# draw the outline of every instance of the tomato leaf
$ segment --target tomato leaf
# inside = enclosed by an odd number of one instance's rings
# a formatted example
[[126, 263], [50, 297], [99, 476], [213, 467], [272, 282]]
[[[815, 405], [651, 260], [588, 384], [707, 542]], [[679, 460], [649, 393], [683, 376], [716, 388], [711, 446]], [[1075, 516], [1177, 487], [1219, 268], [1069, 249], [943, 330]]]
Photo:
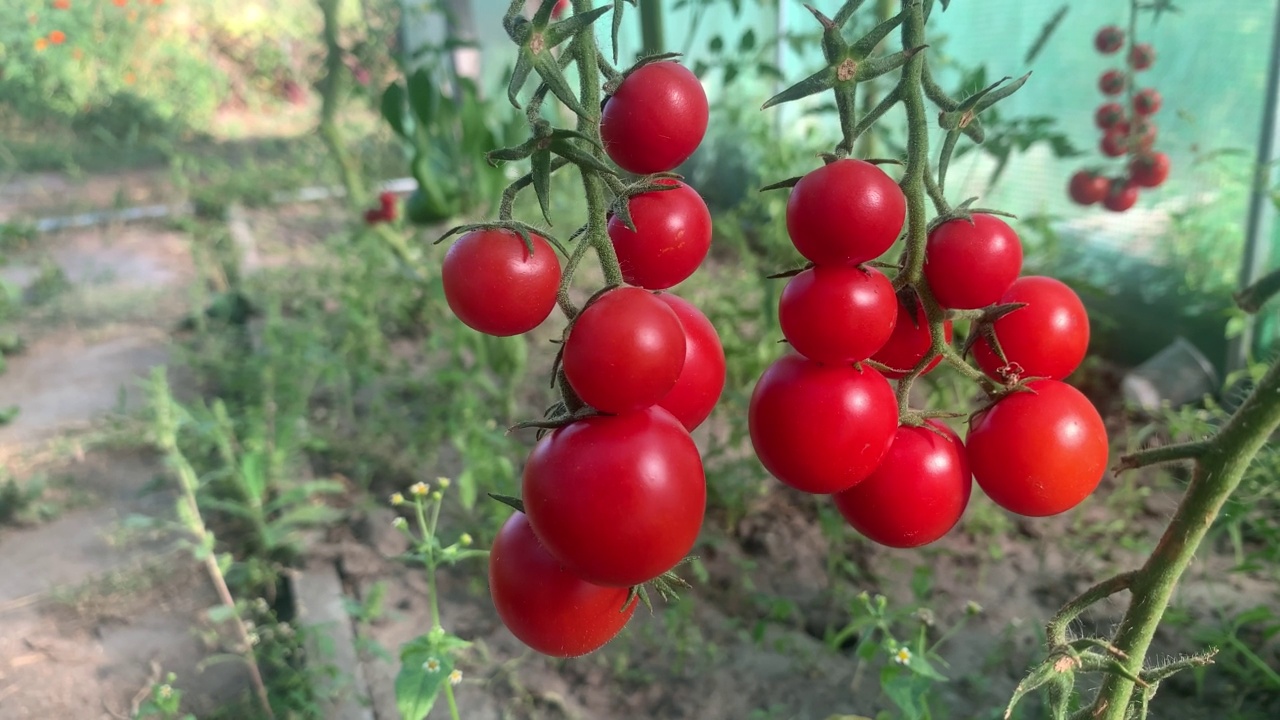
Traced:
[[408, 90], [409, 102], [414, 114], [421, 125], [430, 126], [436, 119], [444, 100], [442, 95], [425, 68], [421, 68], [408, 77]]
[[396, 81], [387, 86], [382, 95], [380, 102], [380, 111], [383, 118], [388, 124], [400, 137], [408, 139], [408, 134], [405, 125], [405, 112], [406, 102], [405, 89]]
[[405, 720], [421, 720], [429, 714], [440, 691], [454, 669], [454, 652], [470, 644], [451, 635], [436, 632], [421, 636], [405, 644], [401, 650], [401, 667], [395, 681], [395, 689], [397, 708]]
[[764, 103], [761, 109], [766, 109], [787, 102], [796, 100], [828, 90], [835, 86], [837, 79], [837, 71], [835, 67], [828, 66], [820, 70], [777, 94]]
[[531, 176], [532, 182], [542, 214], [548, 225], [552, 225], [549, 215], [549, 198], [551, 163], [551, 153], [549, 148], [535, 150], [531, 156]]

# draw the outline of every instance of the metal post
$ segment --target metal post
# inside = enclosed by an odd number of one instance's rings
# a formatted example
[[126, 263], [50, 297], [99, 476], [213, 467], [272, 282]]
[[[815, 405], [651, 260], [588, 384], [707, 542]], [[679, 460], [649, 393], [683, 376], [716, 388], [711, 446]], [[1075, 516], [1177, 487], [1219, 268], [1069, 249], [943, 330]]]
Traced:
[[[1262, 123], [1256, 158], [1257, 170], [1255, 174], [1248, 211], [1244, 249], [1240, 273], [1240, 287], [1246, 287], [1258, 279], [1266, 270], [1275, 221], [1275, 209], [1269, 192], [1275, 176], [1272, 164], [1276, 147], [1280, 145], [1280, 114], [1276, 111], [1280, 96], [1280, 3], [1276, 4], [1266, 92]], [[1255, 319], [1250, 318], [1239, 336], [1232, 339], [1228, 347], [1227, 368], [1228, 373], [1244, 368], [1252, 345]]]

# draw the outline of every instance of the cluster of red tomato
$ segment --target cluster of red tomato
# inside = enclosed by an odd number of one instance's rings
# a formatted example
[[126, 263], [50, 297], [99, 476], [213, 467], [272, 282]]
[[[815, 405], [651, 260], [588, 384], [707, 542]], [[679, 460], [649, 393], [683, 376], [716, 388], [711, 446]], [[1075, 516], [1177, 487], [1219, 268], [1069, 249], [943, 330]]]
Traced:
[[[1024, 380], [1025, 388], [1002, 397], [972, 419], [966, 444], [942, 423], [899, 424], [899, 400], [888, 380], [906, 377], [930, 352], [933, 338], [916, 293], [908, 289], [896, 294], [888, 277], [866, 264], [886, 252], [899, 236], [906, 217], [906, 200], [899, 186], [873, 163], [841, 158], [807, 174], [794, 187], [787, 206], [787, 228], [794, 246], [813, 265], [792, 277], [780, 297], [778, 320], [793, 351], [775, 362], [758, 381], [749, 408], [750, 437], [761, 463], [784, 484], [808, 493], [834, 495], [835, 506], [854, 529], [875, 542], [894, 547], [915, 547], [938, 540], [956, 524], [970, 501], [972, 477], [994, 502], [1013, 512], [1030, 516], [1052, 515], [1071, 509], [1095, 489], [1103, 474], [1109, 448], [1100, 415], [1083, 394], [1061, 381], [1083, 361], [1089, 340], [1088, 318], [1080, 298], [1066, 285], [1049, 277], [1021, 276], [1022, 248], [1016, 233], [997, 216], [979, 213], [941, 223], [928, 235], [923, 283], [943, 309], [970, 310], [1006, 304], [1015, 306], [989, 324], [1005, 359], [982, 336], [973, 347], [977, 363], [992, 378], [1011, 383]], [[943, 335], [950, 343], [952, 328], [947, 320]]]
[[[1070, 178], [1068, 190], [1070, 198], [1080, 205], [1090, 205], [1100, 202], [1108, 209], [1117, 212], [1127, 211], [1136, 204], [1140, 188], [1156, 188], [1165, 181], [1170, 171], [1170, 161], [1167, 154], [1155, 151], [1156, 126], [1152, 116], [1160, 110], [1162, 102], [1161, 94], [1152, 87], [1131, 92], [1137, 73], [1151, 67], [1155, 59], [1155, 51], [1149, 43], [1132, 44], [1128, 54], [1129, 72], [1115, 69], [1108, 70], [1100, 77], [1098, 87], [1105, 96], [1114, 96], [1129, 93], [1130, 113], [1119, 102], [1107, 101], [1095, 111], [1095, 124], [1103, 133], [1099, 150], [1109, 158], [1129, 157], [1124, 174], [1109, 178], [1096, 170], [1080, 170]], [[1115, 26], [1105, 26], [1094, 37], [1095, 48], [1102, 54], [1114, 54], [1124, 47], [1126, 39], [1124, 31]]]
[[[531, 452], [522, 475], [522, 511], [512, 515], [497, 536], [490, 557], [490, 591], [500, 617], [517, 638], [545, 655], [574, 656], [595, 650], [618, 633], [635, 610], [630, 588], [657, 579], [682, 561], [697, 539], [705, 510], [706, 488], [702, 460], [690, 432], [707, 419], [718, 400], [725, 382], [725, 358], [718, 334], [708, 319], [691, 303], [666, 291], [691, 276], [707, 255], [711, 240], [711, 214], [697, 191], [665, 175], [656, 185], [627, 199], [633, 230], [615, 214], [606, 229], [626, 284], [599, 291], [572, 320], [563, 341], [559, 365], [568, 386], [568, 411], [594, 410], [545, 435]], [[459, 319], [478, 331], [505, 337], [530, 331], [550, 315], [561, 291], [561, 267], [548, 241], [534, 234], [529, 248], [518, 234], [505, 229], [485, 229], [465, 233], [447, 252], [441, 273], [447, 302]], [[621, 169], [640, 175], [669, 172], [685, 161], [700, 144], [707, 126], [709, 104], [695, 75], [674, 62], [652, 62], [629, 72], [603, 106], [600, 133], [606, 153]]]
[[395, 193], [389, 191], [385, 191], [379, 194], [379, 208], [365, 210], [364, 218], [365, 224], [372, 225], [383, 222], [394, 222], [397, 217], [397, 197]]

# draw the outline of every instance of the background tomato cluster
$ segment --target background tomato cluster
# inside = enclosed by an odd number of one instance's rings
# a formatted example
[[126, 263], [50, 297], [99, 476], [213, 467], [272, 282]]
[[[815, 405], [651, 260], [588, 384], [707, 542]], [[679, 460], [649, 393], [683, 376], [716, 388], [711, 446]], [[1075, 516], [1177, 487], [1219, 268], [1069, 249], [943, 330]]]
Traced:
[[1124, 99], [1125, 104], [1111, 99], [1096, 109], [1094, 116], [1095, 125], [1103, 132], [1098, 150], [1107, 158], [1125, 158], [1125, 164], [1122, 170], [1109, 177], [1102, 170], [1092, 169], [1078, 171], [1069, 180], [1068, 193], [1074, 202], [1083, 205], [1101, 204], [1110, 211], [1122, 212], [1130, 209], [1137, 203], [1140, 189], [1160, 187], [1170, 173], [1170, 157], [1155, 150], [1157, 128], [1154, 118], [1164, 103], [1159, 91], [1151, 87], [1137, 88], [1139, 73], [1149, 69], [1155, 62], [1156, 54], [1152, 44], [1136, 42], [1117, 26], [1111, 25], [1099, 29], [1094, 38], [1094, 47], [1103, 55], [1115, 54], [1128, 47], [1125, 55], [1127, 69], [1109, 69], [1099, 77], [1098, 88], [1105, 97]]

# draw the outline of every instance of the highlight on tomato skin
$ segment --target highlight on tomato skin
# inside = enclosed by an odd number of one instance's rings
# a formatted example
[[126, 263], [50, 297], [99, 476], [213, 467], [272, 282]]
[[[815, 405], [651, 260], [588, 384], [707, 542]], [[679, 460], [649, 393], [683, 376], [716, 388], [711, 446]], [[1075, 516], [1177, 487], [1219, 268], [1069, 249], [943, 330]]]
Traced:
[[504, 625], [523, 643], [539, 653], [556, 657], [576, 657], [590, 653], [604, 646], [620, 632], [634, 614], [638, 598], [628, 599], [629, 589], [599, 586], [584, 581], [567, 570], [544, 549], [533, 532], [525, 514], [516, 512], [506, 521], [494, 541], [489, 558], [489, 583], [492, 601]]
[[882, 462], [869, 477], [850, 488], [833, 496], [834, 505], [854, 530], [871, 540], [885, 546], [904, 549], [918, 547], [934, 542], [946, 535], [960, 520], [969, 502], [973, 485], [969, 464], [963, 443], [953, 430], [938, 422], [929, 420], [926, 427], [900, 426]]

